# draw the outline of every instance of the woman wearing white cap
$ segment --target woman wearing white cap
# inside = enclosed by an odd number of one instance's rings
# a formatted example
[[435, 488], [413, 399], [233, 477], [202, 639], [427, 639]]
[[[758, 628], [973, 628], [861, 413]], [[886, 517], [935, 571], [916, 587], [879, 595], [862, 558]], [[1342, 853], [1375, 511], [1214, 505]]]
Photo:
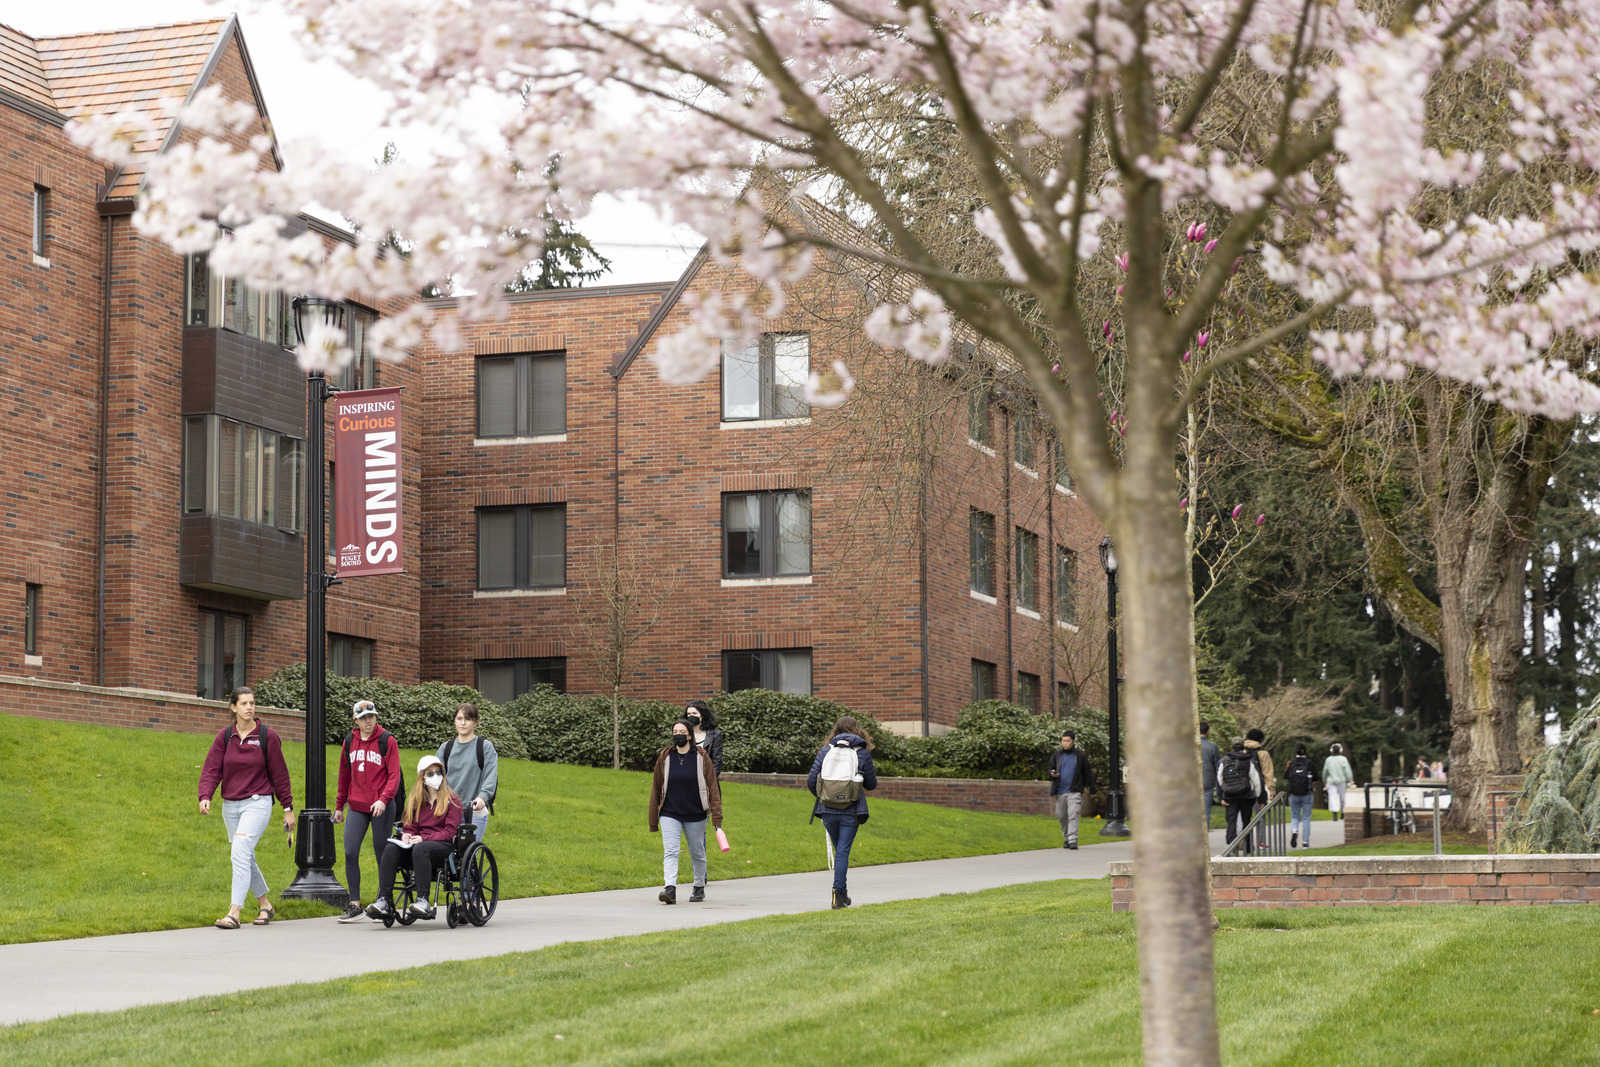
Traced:
[[401, 836], [389, 842], [379, 863], [379, 897], [366, 911], [372, 919], [382, 919], [393, 912], [392, 896], [397, 870], [408, 865], [414, 872], [417, 898], [409, 910], [418, 917], [432, 919], [435, 911], [426, 898], [437, 864], [445, 862], [463, 815], [462, 803], [445, 781], [443, 763], [434, 755], [425, 755], [417, 765], [418, 779], [404, 805], [401, 817]]
[[356, 727], [344, 739], [333, 818], [336, 823], [344, 822], [345, 871], [350, 897], [339, 922], [346, 923], [366, 921], [360, 901], [360, 849], [370, 826], [375, 861], [380, 863], [399, 810], [396, 798], [403, 800], [402, 775], [399, 766], [399, 747], [395, 738], [378, 724], [376, 705], [371, 700], [356, 700], [351, 712]]

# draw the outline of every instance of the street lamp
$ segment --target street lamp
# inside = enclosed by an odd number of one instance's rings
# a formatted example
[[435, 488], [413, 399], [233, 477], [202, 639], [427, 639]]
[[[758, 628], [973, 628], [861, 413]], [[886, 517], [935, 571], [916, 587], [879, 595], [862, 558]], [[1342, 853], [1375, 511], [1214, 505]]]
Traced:
[[1101, 560], [1107, 579], [1108, 613], [1108, 698], [1110, 759], [1106, 821], [1100, 832], [1102, 837], [1128, 837], [1131, 832], [1127, 826], [1120, 766], [1119, 690], [1120, 684], [1117, 639], [1117, 599], [1116, 582], [1118, 563], [1111, 539], [1106, 535], [1099, 545]]
[[[348, 894], [334, 874], [335, 838], [331, 811], [326, 808], [325, 725], [326, 589], [339, 580], [326, 572], [326, 559], [324, 410], [326, 401], [336, 393], [320, 369], [311, 372], [308, 381], [307, 463], [312, 476], [307, 478], [306, 643], [307, 682], [305, 740], [306, 754], [305, 799], [298, 818], [297, 875], [279, 897], [294, 899], [314, 899], [337, 905], [347, 902]], [[302, 346], [318, 325], [344, 330], [345, 305], [315, 296], [300, 296], [292, 302], [297, 339]]]

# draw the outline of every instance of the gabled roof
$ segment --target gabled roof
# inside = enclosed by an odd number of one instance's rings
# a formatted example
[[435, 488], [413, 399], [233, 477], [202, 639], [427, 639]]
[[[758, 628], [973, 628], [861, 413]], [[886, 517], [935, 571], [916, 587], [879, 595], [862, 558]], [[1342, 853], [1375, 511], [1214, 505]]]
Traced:
[[[265, 119], [265, 110], [236, 17], [60, 37], [31, 38], [11, 27], [0, 25], [0, 96], [47, 109], [67, 118], [135, 109], [151, 116], [157, 129], [151, 139], [138, 146], [141, 153], [154, 155], [172, 142], [178, 131], [172, 115], [173, 106], [186, 102], [211, 75], [230, 41], [236, 40], [257, 104]], [[103, 195], [108, 199], [135, 197], [144, 174], [144, 164], [138, 161], [113, 175]], [[281, 165], [275, 142], [272, 156]]]

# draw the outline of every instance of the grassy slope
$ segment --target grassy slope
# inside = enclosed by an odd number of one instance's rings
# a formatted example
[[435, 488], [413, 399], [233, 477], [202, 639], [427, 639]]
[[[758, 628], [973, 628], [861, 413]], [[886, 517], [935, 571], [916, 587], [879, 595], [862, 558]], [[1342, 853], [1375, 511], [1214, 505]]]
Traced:
[[[0, 943], [192, 926], [211, 922], [226, 909], [230, 873], [220, 811], [202, 819], [196, 814], [195, 787], [210, 737], [70, 724], [0, 715], [0, 808], [11, 816], [0, 840]], [[661, 845], [644, 825], [649, 783], [647, 774], [505, 760], [490, 841], [501, 868], [503, 896], [528, 896], [659, 884]], [[851, 859], [860, 865], [1060, 846], [1059, 828], [1051, 817], [990, 814], [876, 800]], [[821, 824], [808, 824], [810, 795], [773, 787], [728, 785], [725, 797], [725, 826], [734, 850], [725, 855], [712, 851], [712, 880], [821, 869], [826, 861]], [[257, 853], [274, 895], [293, 877], [293, 861], [277, 811]], [[299, 800], [305, 750], [290, 744], [285, 750]], [[377, 887], [371, 846], [363, 850], [363, 896], [370, 900]], [[288, 917], [330, 913], [321, 905], [295, 901], [279, 908]], [[329, 749], [329, 802], [337, 780], [338, 749]], [[406, 751], [402, 767], [413, 769], [419, 753]], [[1098, 841], [1088, 820], [1083, 843]]]
[[[754, 920], [716, 928], [559, 946], [535, 952], [27, 1025], [0, 1031], [0, 1060], [28, 1064], [242, 1062], [246, 1050], [252, 1067], [303, 1063], [680, 1063], [893, 1064], [956, 1063], [1120, 1064], [1137, 1062], [1139, 1000], [1132, 917], [1109, 911], [1106, 882], [1060, 882], [825, 913]], [[1216, 938], [1224, 1059], [1231, 1064], [1593, 1064], [1600, 1044], [1600, 1017], [1590, 969], [1600, 943], [1600, 910], [1592, 908], [1410, 907], [1233, 912]]]

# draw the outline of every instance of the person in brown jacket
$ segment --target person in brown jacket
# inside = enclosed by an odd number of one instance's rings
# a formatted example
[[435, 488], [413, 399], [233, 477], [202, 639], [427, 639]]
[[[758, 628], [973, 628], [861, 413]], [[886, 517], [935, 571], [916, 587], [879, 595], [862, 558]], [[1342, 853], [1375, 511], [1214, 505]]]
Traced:
[[[1274, 767], [1271, 755], [1264, 743], [1265, 737], [1263, 730], [1253, 728], [1246, 732], [1244, 745], [1245, 751], [1256, 759], [1262, 782], [1262, 792], [1257, 799], [1257, 811], [1270, 801], [1276, 793]], [[1266, 848], [1266, 825], [1264, 822], [1257, 830], [1259, 847]]]
[[675, 904], [680, 860], [680, 838], [687, 838], [694, 877], [691, 902], [704, 901], [707, 876], [706, 849], [706, 825], [708, 814], [714, 828], [722, 827], [722, 814], [720, 792], [715, 768], [709, 755], [694, 743], [691, 725], [681, 719], [672, 725], [672, 744], [659, 754], [654, 770], [648, 815], [649, 831], [662, 833], [664, 852], [664, 888], [657, 898], [665, 904]]

